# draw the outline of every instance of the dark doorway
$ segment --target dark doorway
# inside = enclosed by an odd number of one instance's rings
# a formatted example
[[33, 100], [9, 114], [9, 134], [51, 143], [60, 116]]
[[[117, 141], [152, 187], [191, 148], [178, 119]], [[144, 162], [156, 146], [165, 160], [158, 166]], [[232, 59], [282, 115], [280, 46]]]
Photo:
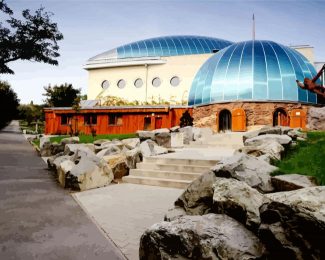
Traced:
[[287, 112], [282, 108], [278, 108], [274, 111], [273, 118], [273, 126], [289, 126], [289, 118]]
[[229, 110], [223, 109], [225, 110], [221, 110], [219, 114], [219, 132], [222, 132], [231, 131], [232, 125], [232, 120], [231, 112]]
[[151, 117], [145, 117], [144, 120], [144, 130], [151, 130]]

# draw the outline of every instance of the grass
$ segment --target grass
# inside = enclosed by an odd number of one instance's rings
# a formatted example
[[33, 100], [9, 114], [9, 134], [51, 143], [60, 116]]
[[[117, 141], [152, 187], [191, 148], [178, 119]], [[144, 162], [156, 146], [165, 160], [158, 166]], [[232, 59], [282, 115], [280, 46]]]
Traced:
[[289, 174], [296, 173], [304, 175], [314, 176], [320, 185], [325, 185], [325, 165], [324, 161], [325, 157], [325, 131], [316, 131], [314, 132], [307, 132], [307, 141], [298, 141], [297, 147], [290, 149], [282, 160], [275, 163], [275, 165], [280, 168], [272, 175]]
[[[98, 135], [94, 137], [91, 135], [79, 135], [80, 143], [91, 143], [96, 140], [101, 139], [107, 139], [111, 140], [116, 139], [122, 140], [123, 139], [132, 138], [136, 137], [136, 134], [132, 134], [134, 133], [130, 134], [114, 134]], [[71, 137], [66, 135], [64, 135], [66, 136], [61, 136], [51, 137], [50, 140], [52, 143], [55, 142], [59, 143], [63, 138]]]

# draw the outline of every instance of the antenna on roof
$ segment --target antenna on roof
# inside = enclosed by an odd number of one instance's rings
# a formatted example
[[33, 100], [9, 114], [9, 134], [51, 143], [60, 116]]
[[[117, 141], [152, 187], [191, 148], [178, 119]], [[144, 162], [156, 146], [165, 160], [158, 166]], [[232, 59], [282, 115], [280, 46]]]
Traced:
[[255, 18], [253, 13], [253, 29], [252, 36], [254, 42], [255, 40]]

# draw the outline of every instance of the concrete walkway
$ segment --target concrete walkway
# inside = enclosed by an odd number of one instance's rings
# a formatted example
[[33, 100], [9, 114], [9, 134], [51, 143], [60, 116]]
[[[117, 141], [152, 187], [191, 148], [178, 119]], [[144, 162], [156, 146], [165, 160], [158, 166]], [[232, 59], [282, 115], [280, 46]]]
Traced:
[[94, 223], [90, 219], [68, 192], [59, 187], [46, 169], [46, 165], [26, 141], [18, 130], [18, 123], [14, 122], [0, 132], [0, 259], [93, 259], [124, 259], [124, 257], [111, 241], [107, 239]]
[[90, 190], [72, 194], [77, 199], [84, 209], [98, 224], [122, 251], [128, 259], [133, 260], [139, 259], [139, 245], [140, 237], [147, 228], [154, 224], [162, 221], [168, 209], [172, 207], [174, 202], [181, 194], [184, 190], [178, 189], [124, 183], [107, 186], [103, 188]]

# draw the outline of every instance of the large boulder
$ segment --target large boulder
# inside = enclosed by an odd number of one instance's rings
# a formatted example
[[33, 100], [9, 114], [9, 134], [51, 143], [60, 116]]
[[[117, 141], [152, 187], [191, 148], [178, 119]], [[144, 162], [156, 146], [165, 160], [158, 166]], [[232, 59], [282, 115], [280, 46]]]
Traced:
[[58, 165], [57, 172], [57, 178], [60, 185], [64, 188], [66, 188], [65, 184], [66, 176], [75, 165], [71, 160], [64, 160]]
[[44, 143], [46, 143], [50, 142], [50, 137], [46, 136], [48, 137], [41, 137], [40, 140], [40, 147], [39, 145], [40, 149], [43, 147]]
[[139, 138], [141, 142], [149, 139], [154, 140], [155, 140], [155, 132], [151, 131], [146, 131], [138, 130], [136, 133], [137, 137]]
[[52, 165], [53, 165], [53, 169], [57, 171], [57, 170], [62, 162], [63, 162], [67, 160], [71, 160], [72, 158], [73, 157], [66, 155], [62, 155], [64, 156], [59, 156], [54, 159]]
[[59, 153], [48, 158], [47, 159], [48, 168], [51, 169], [56, 169], [55, 164], [54, 166], [54, 161], [55, 159], [64, 155], [64, 152], [60, 152], [62, 153]]
[[92, 143], [96, 146], [100, 146], [104, 143], [109, 142], [111, 141], [107, 139], [99, 139], [97, 140], [96, 140]]
[[94, 188], [103, 187], [111, 183], [114, 177], [112, 170], [104, 160], [99, 158], [96, 156], [89, 156], [82, 151], [78, 151], [74, 156], [73, 160], [76, 165], [66, 174], [65, 187], [74, 189], [82, 191]]
[[257, 157], [259, 157], [264, 155], [268, 158], [268, 162], [271, 159], [276, 160], [280, 160], [282, 155], [283, 154], [285, 150], [283, 146], [277, 142], [275, 141], [268, 141], [258, 145], [254, 145], [244, 146], [238, 149], [236, 152], [243, 153]]
[[51, 145], [52, 145], [50, 141], [45, 141], [42, 145], [41, 147], [40, 145], [40, 153], [41, 157], [48, 157], [53, 155], [52, 152]]
[[304, 188], [316, 186], [316, 182], [317, 183], [315, 178], [311, 176], [302, 175], [298, 174], [287, 174], [285, 175], [280, 175], [272, 177], [271, 180], [272, 184], [276, 191], [289, 191]]
[[122, 177], [128, 175], [129, 173], [129, 169], [127, 165], [127, 162], [125, 154], [117, 154], [113, 155], [105, 156], [103, 158], [105, 162], [107, 162], [113, 173], [114, 177], [114, 179], [122, 179]]
[[272, 192], [274, 189], [271, 183], [271, 178], [270, 174], [279, 168], [273, 166], [266, 162], [255, 157], [244, 154], [237, 154], [233, 156], [225, 159], [216, 164], [212, 169], [216, 176], [218, 177], [233, 178], [242, 181], [246, 182], [250, 187], [255, 188], [261, 192], [264, 193]]
[[324, 259], [325, 255], [324, 240], [325, 242], [325, 186], [315, 187], [305, 188], [293, 191], [285, 192], [280, 192], [266, 195], [273, 201], [261, 206], [260, 210], [261, 220], [261, 224], [258, 233], [260, 238], [271, 253], [270, 259]]
[[171, 146], [171, 133], [161, 132], [163, 133], [159, 133], [155, 135], [155, 140], [158, 145], [166, 148], [170, 148]]
[[323, 107], [310, 107], [308, 111], [308, 118], [307, 122], [308, 122], [307, 128], [311, 130], [325, 130], [325, 106]]
[[282, 145], [288, 145], [291, 143], [292, 139], [292, 138], [286, 135], [268, 134], [264, 134], [266, 135], [260, 135], [256, 137], [251, 138], [246, 140], [244, 143], [245, 146], [252, 145], [258, 146], [266, 142], [273, 141], [275, 141]]
[[74, 154], [77, 150], [83, 150], [89, 153], [94, 153], [95, 149], [95, 145], [90, 143], [86, 143], [84, 144], [66, 144], [64, 150], [64, 154], [66, 155], [70, 155], [70, 156]]
[[258, 130], [254, 130], [246, 132], [243, 136], [243, 142], [244, 144], [246, 140], [249, 139], [253, 138], [258, 136], [260, 131]]
[[59, 153], [64, 152], [64, 149], [66, 144], [64, 143], [55, 143], [55, 142], [50, 145], [50, 150], [52, 155], [55, 155]]
[[179, 132], [183, 133], [184, 137], [184, 144], [190, 144], [191, 141], [193, 141], [193, 127], [191, 126], [185, 126], [187, 127], [183, 127], [179, 129]]
[[214, 192], [213, 185], [216, 180], [215, 174], [211, 171], [210, 171], [203, 174], [193, 181], [189, 185], [186, 189], [181, 195], [175, 202], [175, 207], [180, 207], [184, 209], [188, 215], [202, 215], [211, 212], [213, 203], [213, 196]]
[[66, 137], [68, 138], [63, 138], [60, 143], [61, 144], [64, 146], [67, 144], [74, 144], [79, 143], [80, 140], [79, 137]]
[[162, 222], [154, 225], [143, 233], [140, 242], [140, 247], [139, 256], [140, 260], [153, 259], [245, 259], [259, 259], [263, 256], [265, 249], [257, 237], [250, 231], [245, 228], [242, 224], [231, 218], [225, 215], [208, 214], [203, 216], [185, 216], [170, 222]]
[[196, 141], [202, 141], [209, 140], [213, 134], [213, 133], [212, 129], [208, 127], [202, 128], [193, 127], [192, 129], [193, 131], [193, 140]]
[[252, 230], [256, 230], [260, 224], [260, 218], [259, 207], [267, 200], [261, 193], [247, 185], [246, 183], [233, 179], [221, 178], [217, 178], [213, 186], [214, 190], [212, 212], [220, 214], [225, 214], [235, 219], [243, 224], [247, 227]]
[[288, 131], [287, 135], [291, 137], [293, 141], [294, 140], [302, 139], [304, 139], [302, 140], [307, 139], [307, 133], [305, 132], [299, 131], [299, 129], [293, 129], [289, 131]]
[[138, 138], [127, 138], [129, 139], [124, 139], [121, 141], [125, 147], [129, 149], [129, 150], [136, 149], [134, 148], [139, 147], [140, 143], [140, 139]]
[[136, 149], [129, 150], [124, 152], [124, 153], [126, 157], [126, 162], [129, 169], [134, 169], [136, 168], [136, 164], [142, 161], [142, 156], [141, 152], [139, 148], [134, 148]]
[[170, 133], [170, 130], [167, 128], [158, 128], [160, 129], [156, 129], [152, 131], [155, 135], [155, 136], [162, 133]]
[[117, 146], [113, 144], [112, 144], [108, 146], [107, 147], [100, 151], [96, 154], [97, 156], [97, 157], [101, 158], [105, 156], [117, 154], [121, 153], [121, 149]]
[[156, 155], [168, 153], [168, 151], [166, 148], [158, 146], [154, 141], [150, 140], [145, 140], [147, 141], [142, 142], [139, 147], [141, 153], [143, 157], [153, 156]]
[[180, 126], [175, 126], [173, 127], [172, 127], [169, 129], [171, 133], [178, 132], [179, 132]]
[[263, 127], [259, 130], [258, 136], [259, 135], [272, 134], [281, 135], [282, 133], [281, 127], [277, 126], [273, 127], [274, 126], [265, 126]]

